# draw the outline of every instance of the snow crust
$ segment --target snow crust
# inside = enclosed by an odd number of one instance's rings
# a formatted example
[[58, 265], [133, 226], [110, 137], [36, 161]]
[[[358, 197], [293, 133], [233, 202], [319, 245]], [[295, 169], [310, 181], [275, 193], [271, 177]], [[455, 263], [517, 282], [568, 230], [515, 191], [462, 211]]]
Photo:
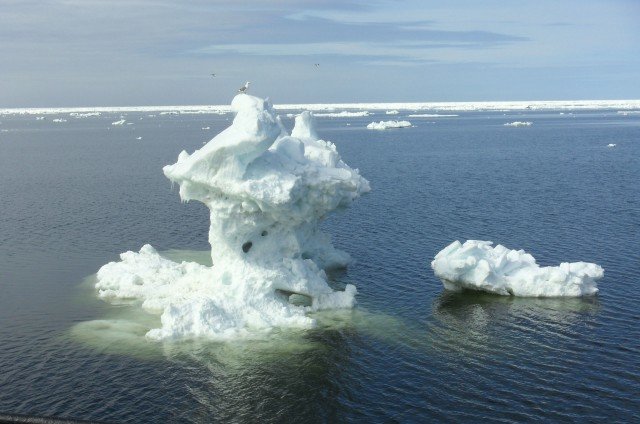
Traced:
[[540, 267], [533, 256], [522, 250], [512, 250], [500, 245], [493, 247], [491, 241], [468, 240], [463, 244], [458, 241], [452, 243], [437, 254], [431, 264], [435, 274], [443, 283], [445, 288], [449, 290], [471, 289], [505, 295], [528, 297], [574, 297], [597, 294], [598, 290], [596, 281], [604, 276], [604, 269], [596, 264], [583, 262], [563, 263], [554, 267]]
[[396, 121], [390, 120], [392, 121], [385, 121], [373, 122], [367, 125], [367, 129], [379, 130], [383, 130], [393, 128], [400, 128], [411, 127], [411, 123], [408, 121]]
[[511, 127], [528, 127], [532, 125], [532, 122], [515, 121], [510, 123], [505, 123], [504, 126]]
[[105, 300], [137, 299], [147, 312], [161, 314], [161, 327], [148, 332], [146, 337], [156, 340], [174, 338], [204, 337], [224, 339], [246, 336], [277, 327], [312, 327], [316, 323], [307, 313], [327, 308], [351, 308], [355, 302], [356, 287], [348, 284], [343, 291], [334, 291], [328, 284], [325, 269], [346, 266], [350, 259], [347, 253], [334, 248], [328, 235], [319, 230], [319, 221], [336, 209], [349, 206], [352, 201], [370, 189], [368, 181], [342, 161], [333, 143], [319, 139], [314, 127], [314, 117], [309, 111], [297, 116], [292, 134], [288, 135], [269, 101], [241, 93], [232, 100], [231, 108], [236, 114], [232, 124], [192, 155], [182, 150], [176, 163], [163, 167], [164, 174], [179, 186], [182, 201], [199, 200], [210, 209], [209, 239], [213, 266], [209, 267], [192, 262], [175, 262], [163, 257], [148, 244], [138, 252], [126, 252], [120, 255], [121, 260], [104, 265], [97, 274], [98, 295]]

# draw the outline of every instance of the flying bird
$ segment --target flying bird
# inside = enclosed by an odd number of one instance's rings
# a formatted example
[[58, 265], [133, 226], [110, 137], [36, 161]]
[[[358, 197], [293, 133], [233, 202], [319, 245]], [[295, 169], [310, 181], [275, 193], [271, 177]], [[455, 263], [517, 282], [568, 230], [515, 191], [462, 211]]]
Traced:
[[250, 83], [250, 82], [247, 81], [242, 87], [238, 89], [238, 92], [241, 93], [245, 93], [249, 87]]

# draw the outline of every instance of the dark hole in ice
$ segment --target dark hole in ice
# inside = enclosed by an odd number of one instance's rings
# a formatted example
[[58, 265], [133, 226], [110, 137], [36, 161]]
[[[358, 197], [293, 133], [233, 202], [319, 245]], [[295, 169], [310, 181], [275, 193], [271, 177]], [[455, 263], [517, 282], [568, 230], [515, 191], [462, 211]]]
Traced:
[[268, 233], [265, 229], [263, 232], [262, 230], [261, 236], [263, 236], [263, 237], [267, 235]]
[[242, 246], [242, 249], [244, 253], [246, 253], [250, 250], [252, 246], [252, 242], [251, 241], [247, 241], [249, 242], [245, 242]]

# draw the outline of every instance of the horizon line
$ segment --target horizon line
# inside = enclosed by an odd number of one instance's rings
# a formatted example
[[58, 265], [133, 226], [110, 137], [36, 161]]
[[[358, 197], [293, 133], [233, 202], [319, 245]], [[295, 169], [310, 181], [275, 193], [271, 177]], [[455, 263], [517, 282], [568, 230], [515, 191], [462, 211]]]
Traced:
[[[560, 100], [468, 101], [440, 101], [418, 102], [353, 102], [331, 103], [292, 103], [272, 104], [275, 110], [295, 110], [299, 109], [320, 110], [343, 108], [344, 109], [416, 109], [470, 110], [467, 108], [456, 109], [456, 106], [484, 106], [484, 109], [492, 109], [502, 106], [512, 106], [508, 109], [551, 109], [559, 107], [566, 108], [585, 108], [589, 107], [608, 108], [640, 108], [640, 99], [609, 99], [577, 100], [568, 99]], [[0, 108], [0, 114], [70, 113], [77, 112], [103, 112], [148, 111], [188, 111], [205, 113], [209, 111], [231, 111], [230, 104], [211, 104], [207, 105], [162, 105], [96, 106], [48, 107], [32, 107]]]

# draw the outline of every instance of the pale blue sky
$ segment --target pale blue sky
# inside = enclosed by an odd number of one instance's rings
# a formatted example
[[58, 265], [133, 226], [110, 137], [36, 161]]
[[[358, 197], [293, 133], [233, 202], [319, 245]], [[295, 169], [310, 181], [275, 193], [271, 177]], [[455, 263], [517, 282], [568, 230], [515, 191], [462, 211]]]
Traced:
[[239, 86], [249, 79], [252, 93], [270, 97], [276, 103], [596, 99], [640, 99], [640, 0], [385, 1], [325, 0], [172, 1], [164, 0], [0, 0], [0, 107], [227, 104]]

